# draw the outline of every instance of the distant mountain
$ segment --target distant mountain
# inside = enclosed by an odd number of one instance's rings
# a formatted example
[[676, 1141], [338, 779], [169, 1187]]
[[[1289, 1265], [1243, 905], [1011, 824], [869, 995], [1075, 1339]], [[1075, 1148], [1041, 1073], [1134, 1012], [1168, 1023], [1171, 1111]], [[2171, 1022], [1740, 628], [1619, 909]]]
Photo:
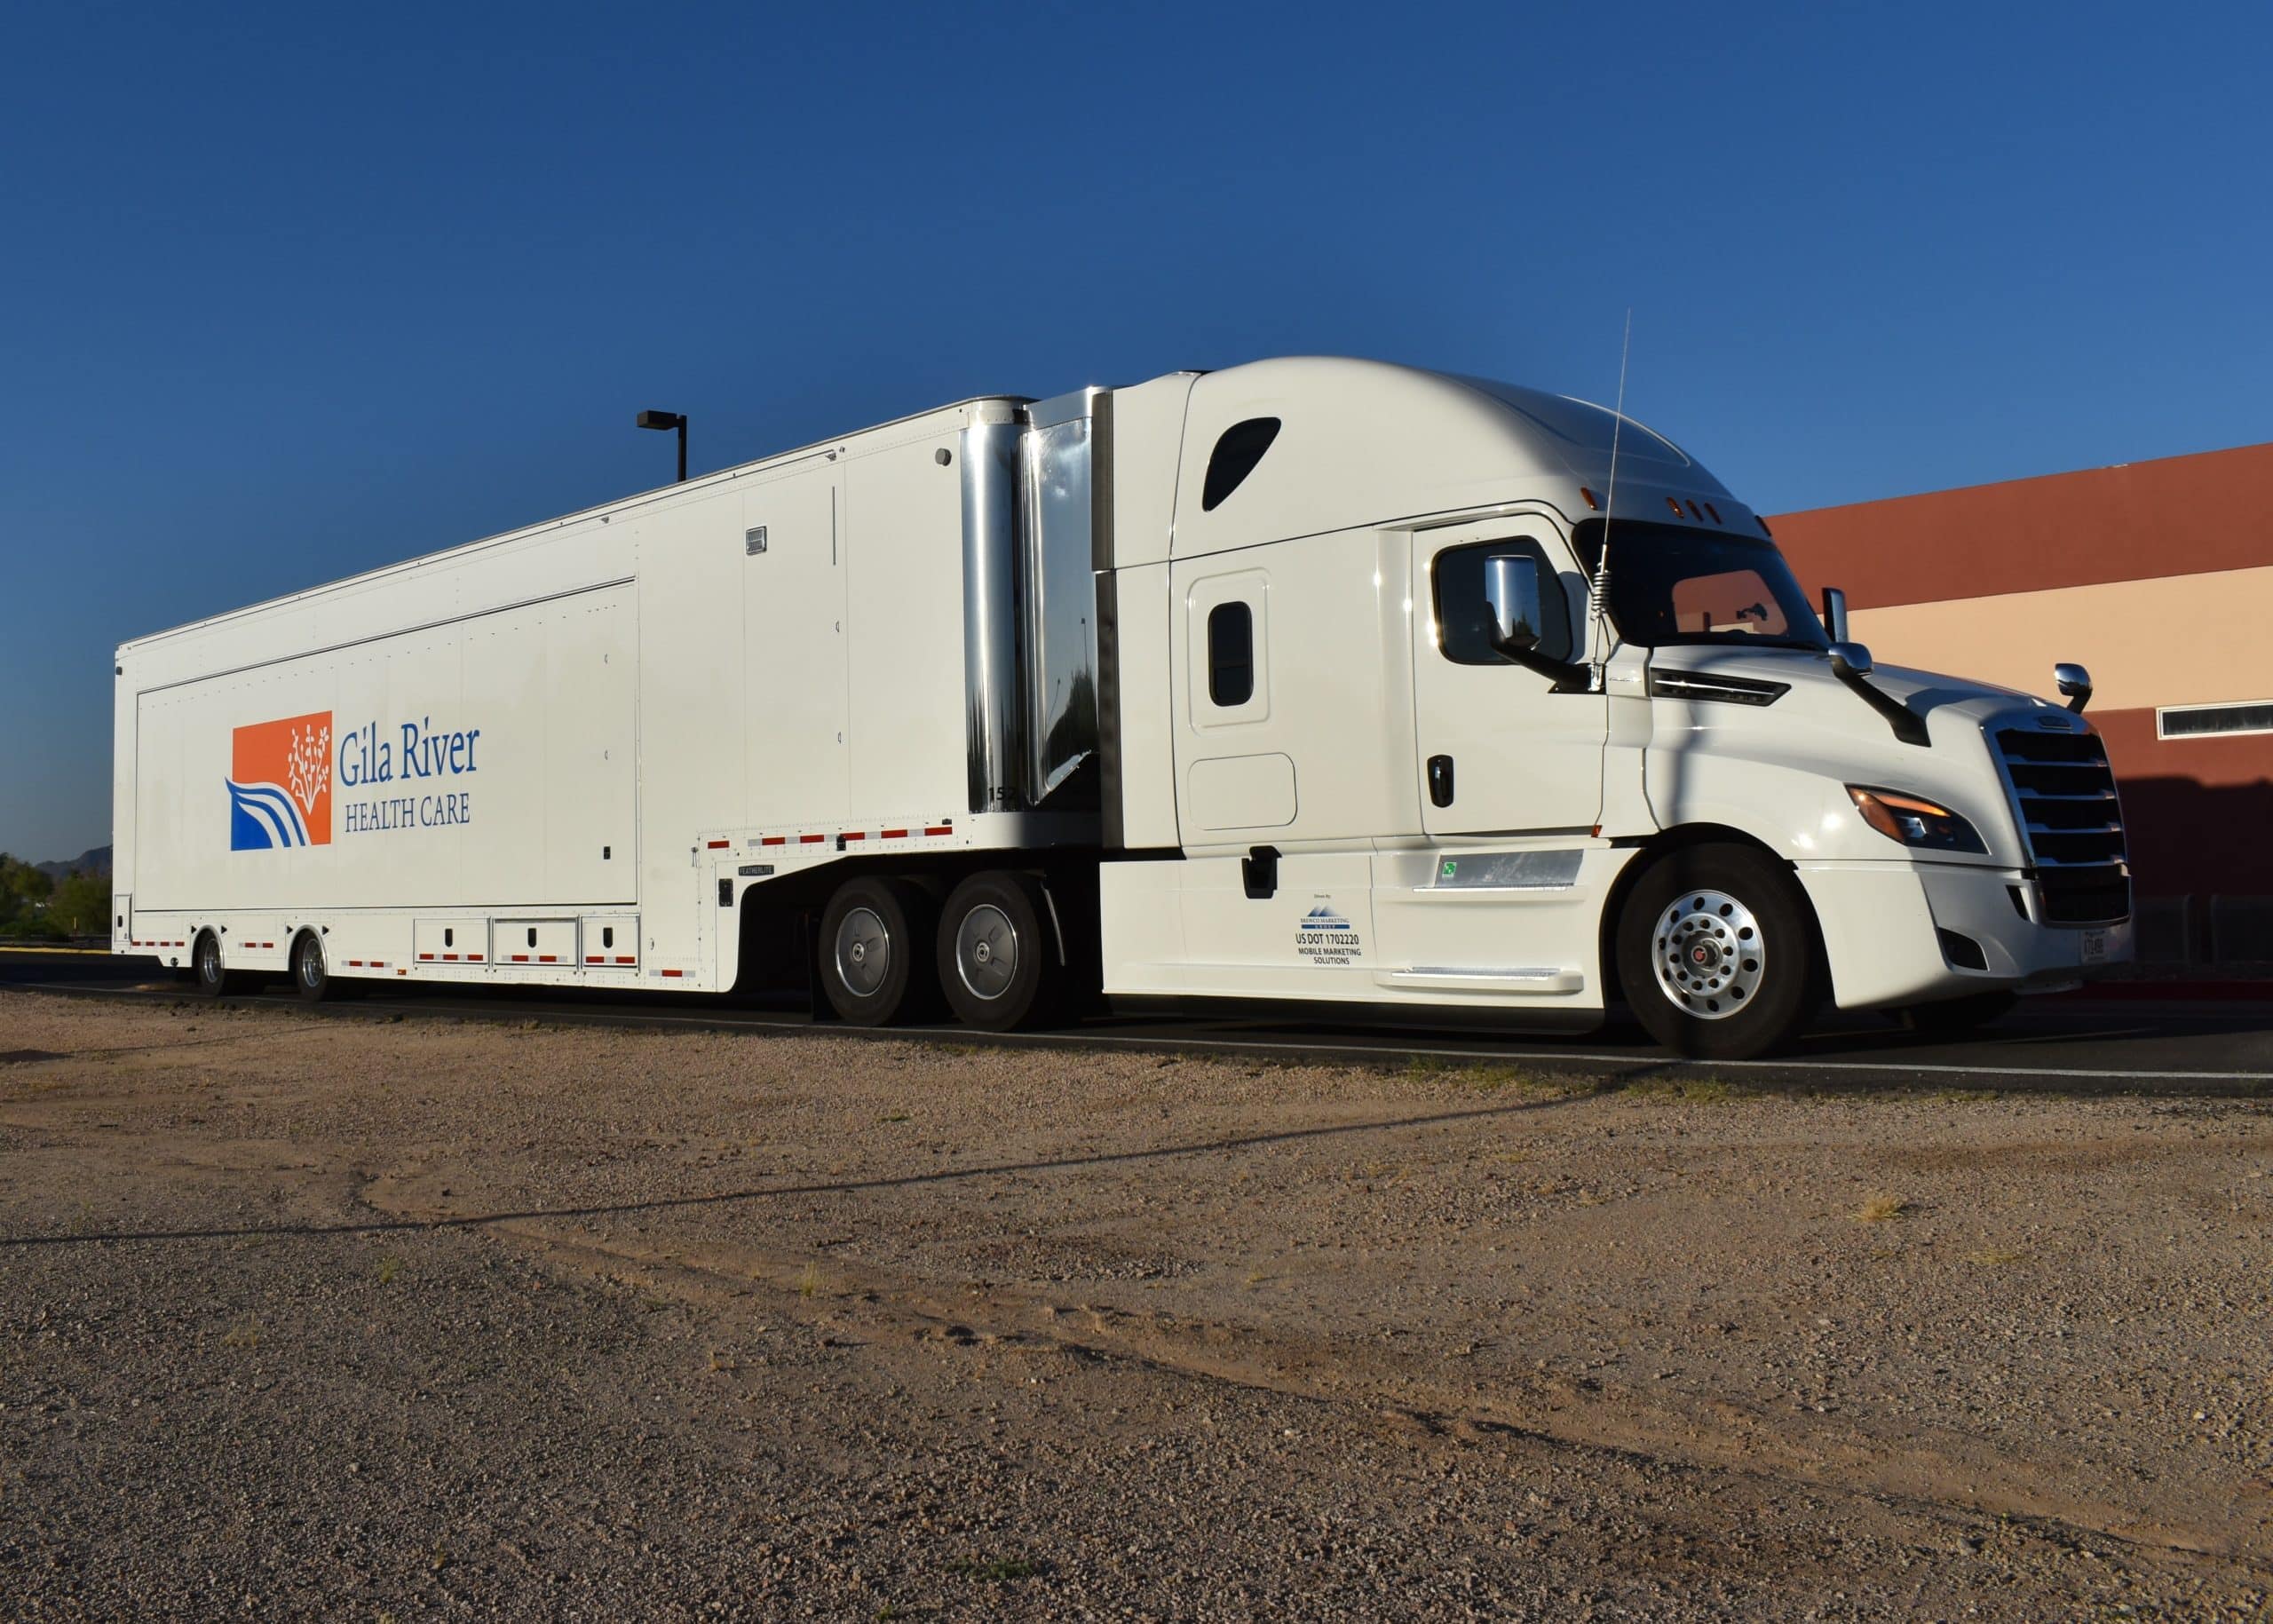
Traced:
[[107, 844], [87, 851], [73, 860], [43, 862], [32, 866], [59, 883], [75, 872], [108, 875], [112, 871], [112, 847]]

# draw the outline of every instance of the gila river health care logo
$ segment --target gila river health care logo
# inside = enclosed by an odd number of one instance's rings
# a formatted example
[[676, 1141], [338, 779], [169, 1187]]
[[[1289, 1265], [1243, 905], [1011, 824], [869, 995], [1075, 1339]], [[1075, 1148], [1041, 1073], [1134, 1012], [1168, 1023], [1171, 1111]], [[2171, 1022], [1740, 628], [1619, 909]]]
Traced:
[[231, 850], [244, 851], [330, 844], [332, 834], [332, 715], [326, 711], [234, 728], [231, 773], [226, 785], [231, 801]]

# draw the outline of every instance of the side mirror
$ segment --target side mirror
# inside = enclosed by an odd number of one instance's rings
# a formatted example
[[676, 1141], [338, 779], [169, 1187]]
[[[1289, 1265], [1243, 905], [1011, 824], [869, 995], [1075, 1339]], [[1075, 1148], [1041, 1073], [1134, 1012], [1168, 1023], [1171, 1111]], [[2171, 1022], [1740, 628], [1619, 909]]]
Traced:
[[1827, 587], [1823, 591], [1822, 618], [1830, 642], [1834, 645], [1847, 643], [1849, 639], [1847, 601], [1845, 591], [1838, 588]]
[[1873, 656], [1866, 646], [1841, 639], [1833, 641], [1829, 646], [1828, 653], [1834, 673], [1842, 678], [1868, 675], [1873, 668]]
[[2069, 701], [2068, 709], [2072, 712], [2082, 713], [2093, 694], [2093, 683], [2088, 669], [2080, 664], [2070, 662], [2055, 663], [2055, 677], [2057, 691]]
[[1526, 555], [1493, 555], [1485, 561], [1485, 598], [1493, 620], [1492, 642], [1503, 652], [1511, 649], [1526, 651], [1535, 648], [1540, 640], [1541, 601], [1537, 560]]

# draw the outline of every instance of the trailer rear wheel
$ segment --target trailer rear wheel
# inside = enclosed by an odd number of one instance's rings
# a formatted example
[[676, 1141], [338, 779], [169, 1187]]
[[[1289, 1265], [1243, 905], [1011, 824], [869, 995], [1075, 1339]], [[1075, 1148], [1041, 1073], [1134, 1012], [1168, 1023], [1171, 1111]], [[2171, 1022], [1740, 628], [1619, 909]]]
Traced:
[[218, 933], [209, 930], [200, 932], [193, 947], [192, 980], [196, 991], [203, 996], [216, 997], [248, 991], [246, 978], [240, 972], [231, 972], [226, 969]]
[[921, 1013], [930, 990], [931, 974], [924, 949], [931, 933], [931, 899], [916, 886], [895, 878], [865, 877], [850, 880], [837, 890], [823, 915], [820, 934], [820, 980], [829, 1004], [843, 1020], [859, 1026], [882, 1026]]
[[1030, 875], [990, 871], [966, 879], [952, 892], [942, 915], [937, 941], [939, 981], [954, 1012], [965, 1024], [996, 1032], [1044, 1022], [1056, 1011], [1067, 979], [1042, 886]]
[[1618, 925], [1617, 958], [1621, 986], [1635, 1017], [1658, 1042], [1679, 1054], [1720, 1059], [1750, 1058], [1785, 1047], [1810, 1017], [1815, 1003], [1817, 953], [1811, 916], [1797, 882], [1782, 864], [1761, 851], [1730, 843], [1680, 848], [1657, 860], [1628, 892]]
[[338, 985], [329, 977], [320, 935], [309, 929], [295, 939], [289, 956], [291, 978], [295, 993], [302, 1002], [313, 1003], [324, 1002], [339, 995]]

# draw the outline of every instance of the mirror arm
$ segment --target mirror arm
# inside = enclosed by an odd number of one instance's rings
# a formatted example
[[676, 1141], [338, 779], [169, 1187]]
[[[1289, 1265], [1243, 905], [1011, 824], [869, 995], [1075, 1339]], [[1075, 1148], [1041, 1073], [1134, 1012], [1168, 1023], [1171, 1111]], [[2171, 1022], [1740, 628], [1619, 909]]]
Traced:
[[1502, 657], [1552, 679], [1552, 692], [1562, 693], [1591, 692], [1593, 685], [1591, 667], [1556, 659], [1539, 652], [1536, 642], [1525, 643], [1507, 639], [1493, 634], [1490, 639], [1492, 646]]
[[1840, 681], [1853, 691], [1887, 721], [1899, 741], [1922, 747], [1931, 747], [1926, 719], [1900, 701], [1873, 685], [1865, 675], [1836, 658], [1832, 662], [1833, 672]]

